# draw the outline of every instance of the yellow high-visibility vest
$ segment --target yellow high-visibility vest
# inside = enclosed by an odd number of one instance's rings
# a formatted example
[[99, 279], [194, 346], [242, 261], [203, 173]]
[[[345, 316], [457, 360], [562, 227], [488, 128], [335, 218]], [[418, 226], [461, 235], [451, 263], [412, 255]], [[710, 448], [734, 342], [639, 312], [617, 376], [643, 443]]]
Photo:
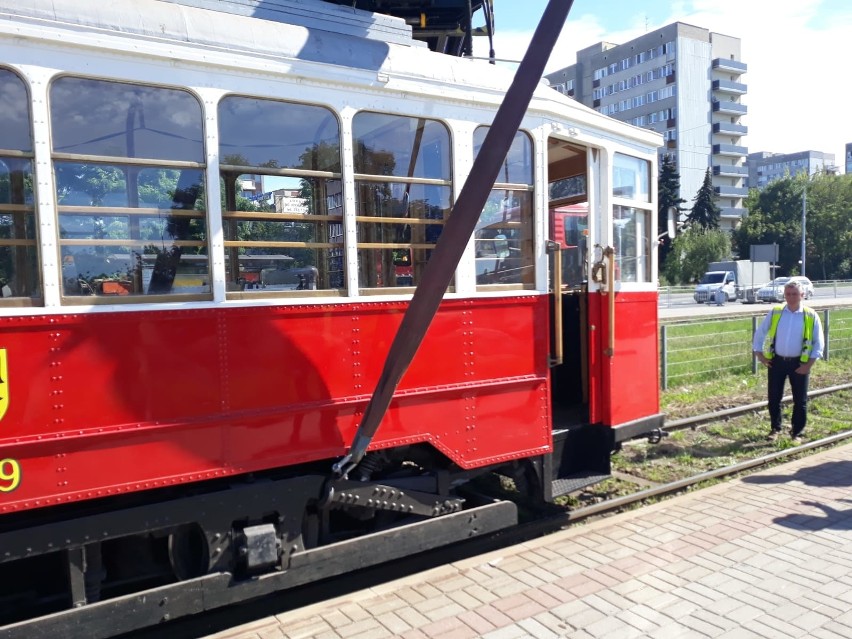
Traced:
[[[813, 333], [816, 320], [816, 312], [812, 309], [803, 305], [801, 308], [804, 314], [802, 352], [799, 360], [806, 364], [809, 361], [813, 346]], [[776, 305], [772, 310], [771, 321], [767, 336], [767, 344], [764, 349], [764, 354], [767, 359], [774, 358], [775, 339], [777, 327], [783, 310], [785, 305]]]

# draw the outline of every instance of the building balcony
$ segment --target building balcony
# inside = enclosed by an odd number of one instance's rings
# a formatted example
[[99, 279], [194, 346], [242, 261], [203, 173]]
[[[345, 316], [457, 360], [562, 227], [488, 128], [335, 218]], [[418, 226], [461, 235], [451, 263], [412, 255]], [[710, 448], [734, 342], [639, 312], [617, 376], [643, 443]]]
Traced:
[[717, 197], [738, 198], [746, 197], [748, 194], [748, 189], [744, 188], [729, 186], [715, 186], [713, 188], [714, 192]]
[[742, 74], [747, 72], [747, 64], [742, 62], [723, 58], [717, 58], [712, 61], [712, 68], [715, 70], [723, 71], [727, 73], [736, 74]]
[[748, 131], [748, 126], [725, 122], [717, 122], [713, 124], [713, 133], [718, 134], [740, 136], [747, 135]]
[[721, 207], [720, 217], [724, 219], [740, 219], [746, 217], [748, 213], [747, 209], [743, 208], [735, 207]]
[[743, 83], [735, 82], [727, 80], [713, 80], [712, 85], [712, 90], [715, 92], [736, 95], [743, 95], [747, 93], [747, 85]]
[[747, 115], [747, 109], [746, 105], [729, 101], [713, 100], [712, 107], [713, 112], [722, 114], [733, 115]]
[[712, 147], [712, 151], [713, 155], [733, 157], [745, 157], [748, 153], [748, 148], [743, 146], [728, 144], [714, 144]]
[[734, 177], [736, 178], [748, 176], [748, 167], [743, 166], [725, 165], [714, 165], [712, 169], [712, 173], [714, 176], [727, 177]]

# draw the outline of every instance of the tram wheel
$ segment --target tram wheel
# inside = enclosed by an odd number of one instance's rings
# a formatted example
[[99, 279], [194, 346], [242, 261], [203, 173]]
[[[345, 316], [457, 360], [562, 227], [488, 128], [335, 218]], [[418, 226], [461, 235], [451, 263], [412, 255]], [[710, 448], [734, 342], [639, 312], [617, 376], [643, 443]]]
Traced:
[[205, 534], [198, 524], [186, 524], [176, 528], [168, 537], [168, 552], [170, 565], [176, 578], [181, 581], [197, 577], [206, 574], [209, 569], [209, 548]]

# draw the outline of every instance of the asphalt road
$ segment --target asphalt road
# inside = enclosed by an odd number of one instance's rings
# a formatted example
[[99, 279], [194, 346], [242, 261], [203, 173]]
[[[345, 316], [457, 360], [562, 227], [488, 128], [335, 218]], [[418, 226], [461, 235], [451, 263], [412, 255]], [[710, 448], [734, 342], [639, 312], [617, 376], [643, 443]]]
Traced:
[[[713, 304], [697, 304], [692, 298], [691, 293], [685, 293], [671, 294], [661, 293], [660, 297], [659, 312], [660, 319], [684, 318], [706, 316], [733, 315], [761, 315], [769, 311], [770, 304], [743, 304], [739, 302], [731, 302], [721, 306]], [[815, 294], [811, 299], [805, 302], [809, 306], [816, 309], [839, 307], [852, 307], [852, 283], [845, 283], [842, 287], [838, 285], [836, 295], [834, 288], [816, 289]]]

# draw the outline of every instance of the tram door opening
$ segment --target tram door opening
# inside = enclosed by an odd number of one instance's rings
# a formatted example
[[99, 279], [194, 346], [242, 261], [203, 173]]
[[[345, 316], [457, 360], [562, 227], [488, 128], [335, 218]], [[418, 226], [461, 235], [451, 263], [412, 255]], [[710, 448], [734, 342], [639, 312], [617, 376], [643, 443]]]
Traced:
[[[587, 149], [551, 138], [548, 145], [549, 219], [549, 240], [559, 244], [560, 251], [551, 255], [551, 309], [554, 314], [561, 309], [561, 322], [553, 315], [551, 323], [554, 333], [551, 337], [552, 343], [556, 343], [555, 331], [561, 327], [563, 362], [554, 365], [551, 372], [552, 388], [552, 408], [555, 428], [565, 428], [575, 424], [588, 423], [588, 347], [587, 338], [589, 249], [589, 209], [587, 195]], [[553, 262], [557, 254], [561, 260], [561, 282], [553, 281], [555, 271]], [[561, 296], [561, 305], [556, 303], [556, 295]]]

